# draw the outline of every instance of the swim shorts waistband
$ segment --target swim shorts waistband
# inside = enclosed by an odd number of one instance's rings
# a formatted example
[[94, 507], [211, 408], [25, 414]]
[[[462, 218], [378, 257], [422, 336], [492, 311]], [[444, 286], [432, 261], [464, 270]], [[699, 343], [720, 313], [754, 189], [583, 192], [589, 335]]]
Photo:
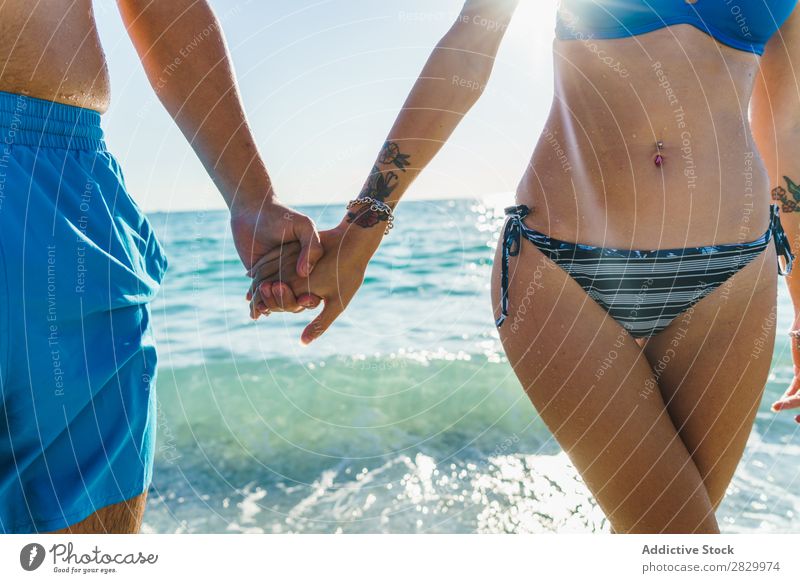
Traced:
[[100, 114], [93, 110], [22, 95], [0, 91], [0, 148], [18, 145], [35, 147], [77, 150], [105, 151], [106, 148], [100, 123]]

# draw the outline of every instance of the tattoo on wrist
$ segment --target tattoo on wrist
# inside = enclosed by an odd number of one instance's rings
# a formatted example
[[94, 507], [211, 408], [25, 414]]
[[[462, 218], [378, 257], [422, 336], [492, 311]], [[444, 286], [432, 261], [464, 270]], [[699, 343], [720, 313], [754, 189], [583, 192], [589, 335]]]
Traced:
[[363, 228], [369, 228], [378, 224], [379, 222], [388, 220], [388, 214], [372, 210], [368, 204], [361, 209], [347, 212], [347, 221]]
[[783, 177], [787, 184], [787, 189], [779, 186], [772, 190], [772, 199], [781, 204], [781, 212], [787, 213], [796, 212], [800, 212], [800, 185], [796, 184], [789, 177], [785, 176]]
[[368, 196], [384, 201], [389, 197], [396, 187], [399, 180], [398, 175], [393, 171], [382, 172], [376, 164], [372, 169], [366, 183], [359, 194], [359, 197]]
[[[398, 185], [399, 179], [398, 173], [393, 170], [383, 170], [377, 165], [392, 166], [404, 173], [410, 164], [410, 155], [402, 153], [398, 144], [394, 142], [387, 141], [382, 148], [378, 156], [378, 163], [374, 165], [366, 183], [357, 198], [369, 197], [382, 202], [386, 201]], [[347, 222], [366, 228], [370, 228], [381, 222], [389, 221], [389, 213], [373, 210], [368, 205], [361, 209], [356, 209], [347, 213]]]

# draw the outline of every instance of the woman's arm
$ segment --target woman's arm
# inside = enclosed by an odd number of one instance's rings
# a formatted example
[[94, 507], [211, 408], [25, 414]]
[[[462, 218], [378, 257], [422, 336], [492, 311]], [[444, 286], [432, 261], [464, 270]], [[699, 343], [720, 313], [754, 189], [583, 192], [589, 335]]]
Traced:
[[[437, 44], [419, 76], [376, 159], [358, 198], [371, 197], [394, 209], [400, 199], [416, 178], [433, 159], [482, 94], [489, 80], [498, 49], [519, 0], [467, 0], [455, 23]], [[379, 244], [388, 220], [388, 214], [369, 210], [369, 204], [350, 208], [342, 221], [365, 228], [364, 244], [375, 250]]]
[[231, 226], [238, 253], [248, 269], [268, 252], [288, 241], [300, 241], [302, 248], [297, 262], [298, 272], [306, 275], [322, 252], [314, 224], [309, 218], [280, 204], [274, 196], [270, 179], [245, 115], [220, 23], [205, 0], [116, 0], [128, 33], [139, 55], [150, 83], [161, 101], [199, 157], [231, 211]]
[[[772, 195], [773, 203], [780, 205], [781, 221], [795, 254], [800, 248], [800, 164], [800, 7], [798, 7], [769, 42], [761, 61], [761, 70], [755, 85], [751, 107], [752, 130], [773, 186]], [[792, 348], [795, 378], [781, 400], [773, 404], [773, 411], [800, 407], [800, 339], [792, 339]], [[800, 330], [800, 270], [796, 266], [792, 273], [785, 278], [796, 314], [792, 330]]]
[[[456, 21], [435, 47], [406, 100], [357, 198], [372, 199], [393, 209], [414, 180], [432, 160], [480, 96], [489, 80], [497, 52], [519, 0], [467, 0]], [[388, 223], [389, 212], [371, 210], [369, 201], [355, 205], [347, 211], [339, 226], [329, 233], [326, 253], [334, 253], [329, 261], [337, 262], [338, 268], [327, 270], [332, 274], [338, 273], [339, 286], [320, 277], [312, 278], [310, 286], [313, 293], [326, 299], [324, 310], [303, 334], [303, 341], [307, 343], [322, 334], [342, 312], [360, 284], [366, 265], [380, 244]], [[280, 294], [286, 294], [286, 288], [281, 282], [261, 286], [258, 310], [263, 307], [273, 311], [282, 309]], [[342, 285], [343, 276], [357, 280], [358, 286]], [[292, 285], [294, 292], [306, 291], [305, 283]]]

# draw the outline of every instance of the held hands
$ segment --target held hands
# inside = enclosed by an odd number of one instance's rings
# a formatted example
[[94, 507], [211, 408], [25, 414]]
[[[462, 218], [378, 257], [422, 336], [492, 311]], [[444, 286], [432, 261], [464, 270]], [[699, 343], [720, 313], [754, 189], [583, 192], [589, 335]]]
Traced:
[[[247, 298], [251, 303], [251, 317], [256, 319], [273, 311], [300, 311], [307, 307], [316, 307], [322, 298], [325, 303], [323, 310], [302, 333], [301, 342], [306, 345], [322, 335], [346, 308], [363, 281], [367, 264], [380, 243], [382, 236], [393, 227], [393, 208], [387, 201], [397, 187], [399, 178], [395, 170], [406, 172], [410, 156], [401, 152], [397, 143], [386, 141], [377, 162], [359, 195], [348, 203], [346, 216], [336, 228], [320, 233], [320, 240], [324, 255], [320, 260], [313, 245], [307, 250], [303, 243], [308, 235], [309, 228], [302, 225], [292, 231], [301, 246], [284, 245], [273, 252], [264, 251], [261, 258], [248, 265], [248, 275], [253, 279]], [[291, 270], [295, 252], [297, 269]], [[310, 266], [318, 262], [313, 274]]]
[[363, 282], [366, 267], [376, 247], [365, 243], [362, 229], [354, 228], [352, 224], [342, 223], [337, 227], [319, 234], [324, 253], [310, 276], [303, 276], [293, 270], [294, 254], [299, 252], [297, 246], [284, 246], [285, 255], [266, 258], [254, 266], [249, 275], [254, 279], [247, 297], [251, 300], [251, 314], [256, 318], [260, 315], [267, 315], [272, 311], [297, 311], [297, 307], [317, 307], [320, 297], [325, 303], [321, 313], [306, 327], [301, 336], [301, 342], [307, 345], [324, 333], [346, 308]]

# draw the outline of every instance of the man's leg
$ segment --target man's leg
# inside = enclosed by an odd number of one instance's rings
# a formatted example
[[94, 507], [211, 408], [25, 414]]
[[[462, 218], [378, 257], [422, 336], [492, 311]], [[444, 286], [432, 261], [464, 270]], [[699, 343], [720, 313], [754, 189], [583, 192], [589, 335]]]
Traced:
[[52, 534], [135, 534], [139, 532], [141, 526], [146, 503], [147, 491], [137, 496], [128, 500], [102, 508], [85, 519], [64, 529], [56, 531]]

